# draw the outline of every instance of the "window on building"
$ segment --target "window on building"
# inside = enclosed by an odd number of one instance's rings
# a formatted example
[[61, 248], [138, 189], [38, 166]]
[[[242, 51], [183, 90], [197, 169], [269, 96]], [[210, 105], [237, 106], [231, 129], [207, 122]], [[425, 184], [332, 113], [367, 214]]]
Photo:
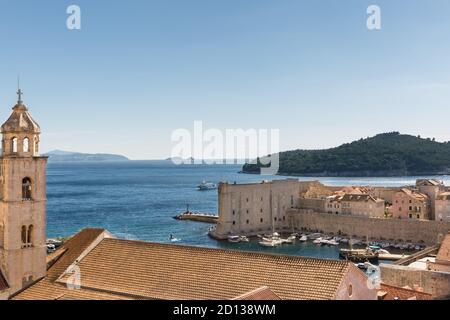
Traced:
[[246, 223], [249, 224], [249, 220], [246, 220]]
[[402, 209], [403, 208], [399, 207], [399, 211], [402, 211]]
[[413, 209], [412, 205], [411, 207], [410, 205], [409, 210], [412, 211]]
[[33, 235], [34, 227], [35, 226], [31, 225], [28, 227], [27, 238], [27, 243], [31, 245], [32, 245], [33, 241]]
[[235, 215], [235, 210], [232, 210], [232, 214]]
[[234, 220], [232, 223], [234, 226], [236, 224]]
[[277, 221], [277, 217], [276, 218], [275, 216], [274, 221]]
[[17, 153], [18, 151], [18, 140], [15, 136], [13, 139], [12, 137], [12, 141], [11, 150], [13, 153]]
[[411, 219], [413, 215], [411, 214], [409, 214], [409, 218]]
[[32, 186], [31, 179], [27, 177], [22, 180], [22, 199], [25, 200], [31, 200], [32, 198]]
[[261, 207], [260, 212], [263, 213], [263, 209]]
[[261, 217], [260, 222], [263, 223], [263, 218], [262, 219]]
[[26, 226], [22, 226], [21, 231], [21, 240], [23, 245], [25, 245], [27, 242], [27, 230]]
[[420, 219], [420, 215], [418, 213], [417, 215], [417, 219]]
[[29, 138], [25, 137], [27, 138], [24, 138], [23, 143], [23, 152], [29, 152]]
[[294, 206], [294, 197], [295, 196], [291, 195], [291, 206]]
[[246, 211], [247, 215], [249, 212], [248, 208]]

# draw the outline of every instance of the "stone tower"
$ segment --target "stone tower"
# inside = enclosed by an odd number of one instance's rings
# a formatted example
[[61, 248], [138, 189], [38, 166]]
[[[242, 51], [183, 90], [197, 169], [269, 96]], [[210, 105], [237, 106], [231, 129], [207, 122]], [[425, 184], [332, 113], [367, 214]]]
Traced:
[[19, 88], [18, 95], [18, 102], [13, 108], [12, 114], [1, 127], [2, 139], [2, 148], [0, 158], [0, 270], [4, 275], [9, 286], [9, 294], [11, 295], [44, 276], [46, 272], [46, 171], [47, 157], [39, 157], [39, 143], [40, 127], [33, 119], [21, 99], [22, 92]]

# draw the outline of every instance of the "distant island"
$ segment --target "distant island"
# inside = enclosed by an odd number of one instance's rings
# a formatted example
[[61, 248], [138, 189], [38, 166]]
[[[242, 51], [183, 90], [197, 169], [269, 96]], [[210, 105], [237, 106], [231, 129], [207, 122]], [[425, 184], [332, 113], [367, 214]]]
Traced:
[[[450, 174], [450, 142], [437, 142], [433, 139], [425, 139], [418, 136], [407, 135], [395, 132], [381, 134], [368, 138], [344, 144], [335, 148], [319, 150], [300, 150], [281, 152], [279, 174], [281, 175], [346, 177], [367, 176], [379, 177], [384, 176], [433, 175]], [[259, 158], [251, 163], [246, 163], [242, 169], [242, 173], [259, 173], [262, 166]]]
[[69, 162], [92, 161], [128, 161], [129, 159], [125, 156], [113, 154], [93, 154], [73, 152], [64, 151], [58, 150], [54, 150], [42, 155], [49, 157], [49, 161], [54, 162]]

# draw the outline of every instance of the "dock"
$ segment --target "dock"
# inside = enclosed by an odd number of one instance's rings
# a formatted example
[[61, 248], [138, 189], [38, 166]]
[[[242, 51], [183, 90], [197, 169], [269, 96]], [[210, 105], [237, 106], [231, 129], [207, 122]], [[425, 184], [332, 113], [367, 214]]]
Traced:
[[218, 215], [211, 214], [205, 213], [198, 213], [192, 212], [188, 211], [190, 212], [185, 212], [181, 214], [174, 217], [174, 219], [179, 220], [192, 221], [208, 223], [212, 223], [216, 224], [218, 221]]

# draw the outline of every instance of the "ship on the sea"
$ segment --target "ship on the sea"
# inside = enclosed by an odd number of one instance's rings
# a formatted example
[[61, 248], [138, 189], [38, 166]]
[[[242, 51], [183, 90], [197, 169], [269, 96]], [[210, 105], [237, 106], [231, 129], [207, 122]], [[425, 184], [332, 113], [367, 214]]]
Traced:
[[217, 184], [209, 182], [204, 181], [199, 185], [197, 187], [200, 191], [213, 190], [217, 189], [218, 188]]

